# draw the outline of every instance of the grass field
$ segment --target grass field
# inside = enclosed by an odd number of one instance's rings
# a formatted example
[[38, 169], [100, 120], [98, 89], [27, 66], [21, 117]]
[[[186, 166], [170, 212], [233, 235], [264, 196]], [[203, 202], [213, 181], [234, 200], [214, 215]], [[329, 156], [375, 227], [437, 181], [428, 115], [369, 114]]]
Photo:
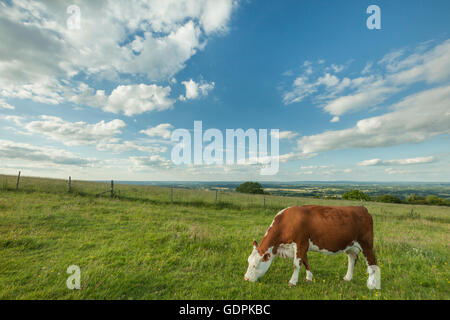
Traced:
[[[170, 202], [170, 189], [145, 186], [116, 185], [116, 198], [110, 199], [107, 184], [73, 181], [73, 193], [67, 193], [67, 181], [22, 177], [19, 191], [15, 190], [15, 177], [0, 175], [0, 299], [450, 299], [449, 267], [450, 211], [449, 207], [417, 206], [369, 202], [365, 204], [374, 219], [376, 253], [382, 274], [382, 291], [369, 291], [366, 286], [366, 268], [362, 258], [357, 264], [353, 281], [349, 283], [342, 281], [347, 269], [346, 255], [326, 256], [316, 253], [309, 253], [309, 260], [314, 277], [314, 283], [301, 282], [291, 289], [287, 284], [292, 272], [292, 261], [277, 258], [265, 276], [257, 283], [243, 282], [252, 240], [260, 240], [278, 210], [291, 205], [315, 204], [334, 205], [359, 205], [360, 202], [267, 196], [265, 209], [262, 197], [231, 193], [219, 193], [219, 201], [215, 203], [215, 192], [194, 190], [175, 189], [174, 202]], [[66, 268], [71, 265], [78, 265], [81, 269], [82, 290], [68, 290]], [[306, 275], [302, 266], [301, 279]]]

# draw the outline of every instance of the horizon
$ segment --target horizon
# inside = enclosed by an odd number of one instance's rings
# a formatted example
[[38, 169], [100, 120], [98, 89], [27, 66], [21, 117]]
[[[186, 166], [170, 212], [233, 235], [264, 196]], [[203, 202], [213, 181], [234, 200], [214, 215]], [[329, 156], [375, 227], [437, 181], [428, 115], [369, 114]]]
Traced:
[[[74, 181], [95, 182], [108, 183], [112, 180], [116, 183], [122, 184], [131, 183], [131, 184], [138, 183], [200, 183], [207, 184], [211, 183], [218, 184], [222, 183], [239, 184], [251, 181], [263, 184], [296, 184], [294, 183], [303, 184], [311, 184], [315, 183], [324, 184], [351, 184], [355, 183], [370, 184], [408, 184], [412, 185], [429, 184], [433, 184], [450, 185], [450, 182], [436, 181], [384, 181], [346, 180], [291, 180], [287, 181], [277, 180], [214, 180], [126, 180], [104, 179], [96, 179], [92, 180], [86, 179], [77, 179], [76, 177], [70, 176], [73, 182]], [[68, 180], [68, 177], [64, 178], [63, 177], [57, 178], [35, 175], [23, 175], [21, 172], [21, 178], [34, 178], [45, 179], [64, 180]], [[0, 174], [1, 175], [13, 177], [17, 177], [17, 174]]]

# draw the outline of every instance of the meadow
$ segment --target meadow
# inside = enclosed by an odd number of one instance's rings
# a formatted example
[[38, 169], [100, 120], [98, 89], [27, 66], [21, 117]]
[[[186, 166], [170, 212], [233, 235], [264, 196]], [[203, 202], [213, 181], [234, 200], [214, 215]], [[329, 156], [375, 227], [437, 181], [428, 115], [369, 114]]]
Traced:
[[[342, 281], [347, 269], [346, 255], [327, 256], [312, 252], [308, 255], [314, 279], [311, 283], [300, 280], [296, 287], [287, 287], [293, 270], [292, 261], [277, 258], [265, 276], [258, 283], [248, 283], [243, 280], [252, 241], [261, 239], [276, 213], [286, 206], [309, 204], [336, 205], [360, 205], [360, 202], [292, 197], [266, 196], [266, 206], [262, 195], [250, 195], [220, 191], [217, 202], [215, 191], [175, 189], [172, 202], [170, 188], [151, 186], [115, 185], [115, 196], [110, 198], [108, 183], [72, 181], [72, 192], [68, 192], [67, 181], [61, 180], [21, 177], [19, 190], [15, 190], [16, 177], [0, 175], [0, 299], [446, 299], [450, 299], [449, 245], [450, 241], [450, 207], [444, 207], [368, 202], [364, 204], [374, 218], [375, 249], [382, 274], [382, 290], [369, 291], [366, 286], [366, 268], [363, 258], [357, 263], [353, 282]], [[70, 290], [66, 287], [67, 269], [71, 264], [81, 267], [81, 290]], [[300, 279], [304, 279], [305, 270], [302, 266]]]

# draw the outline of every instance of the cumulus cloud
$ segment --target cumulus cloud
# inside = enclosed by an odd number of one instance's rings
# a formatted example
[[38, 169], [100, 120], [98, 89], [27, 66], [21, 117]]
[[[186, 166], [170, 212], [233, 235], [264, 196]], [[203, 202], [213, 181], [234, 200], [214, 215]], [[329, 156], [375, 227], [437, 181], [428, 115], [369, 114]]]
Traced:
[[111, 94], [108, 98], [106, 104], [103, 108], [103, 110], [115, 113], [123, 112], [125, 115], [130, 116], [148, 111], [157, 110], [159, 111], [169, 109], [173, 106], [173, 99], [168, 98], [171, 90], [170, 87], [163, 87], [155, 85], [149, 85], [141, 84], [139, 85], [118, 86]]
[[38, 121], [32, 121], [24, 125], [24, 128], [31, 132], [42, 134], [52, 139], [60, 142], [68, 146], [85, 145], [94, 145], [101, 141], [109, 140], [116, 135], [121, 133], [121, 129], [127, 125], [121, 120], [117, 119], [107, 122], [103, 120], [94, 124], [89, 124], [81, 121], [79, 122], [68, 122], [58, 117], [42, 115]]
[[31, 121], [27, 122], [24, 117], [16, 116], [3, 116], [2, 118], [13, 123], [19, 127], [27, 130], [23, 133], [29, 134], [38, 133], [69, 146], [75, 146], [94, 145], [98, 151], [110, 151], [114, 153], [120, 153], [128, 151], [136, 151], [153, 154], [167, 152], [167, 147], [163, 146], [143, 140], [132, 141], [128, 140], [123, 141], [116, 136], [121, 134], [123, 128], [127, 125], [121, 119], [115, 119], [108, 122], [103, 120], [99, 122], [91, 124], [82, 121], [76, 122], [72, 122], [66, 121], [58, 117], [42, 115], [39, 120]]
[[382, 166], [403, 165], [409, 165], [422, 164], [431, 163], [435, 161], [435, 157], [434, 156], [431, 156], [427, 157], [420, 157], [404, 159], [383, 160], [379, 159], [364, 160], [364, 161], [358, 163], [358, 165], [363, 166]]
[[[306, 72], [297, 77], [293, 82], [291, 89], [283, 94], [283, 100], [285, 104], [290, 104], [303, 101], [306, 97], [312, 97], [314, 103], [322, 106], [323, 110], [332, 115], [336, 119], [346, 113], [373, 107], [378, 105], [394, 94], [406, 89], [412, 84], [419, 82], [430, 84], [441, 83], [450, 79], [450, 39], [432, 47], [421, 45], [410, 53], [406, 50], [398, 50], [385, 55], [377, 64], [378, 68], [382, 68], [382, 72], [370, 72], [374, 63], [368, 62], [362, 71], [363, 76], [352, 78], [345, 77], [340, 78], [327, 72], [314, 79]], [[341, 69], [332, 66], [324, 69], [337, 72]]]
[[155, 127], [149, 127], [148, 129], [139, 131], [144, 134], [145, 134], [150, 137], [159, 137], [165, 139], [170, 139], [172, 130], [174, 128], [171, 124], [167, 123], [164, 123], [160, 124]]
[[96, 161], [91, 159], [82, 158], [70, 152], [60, 149], [36, 146], [24, 143], [18, 143], [6, 140], [0, 140], [0, 159], [13, 160], [21, 160], [61, 165], [86, 166]]
[[[81, 0], [76, 2], [81, 11], [80, 28], [74, 30], [67, 27], [67, 22], [71, 17], [66, 8], [74, 3], [67, 1], [56, 1], [34, 2], [17, 0], [0, 3], [0, 41], [2, 45], [0, 49], [0, 95], [54, 104], [62, 103], [67, 93], [71, 91], [73, 78], [78, 75], [85, 76], [99, 80], [109, 80], [131, 75], [140, 75], [151, 81], [161, 81], [169, 79], [185, 67], [185, 63], [194, 55], [205, 47], [210, 37], [227, 32], [229, 19], [237, 2], [230, 0], [150, 0], [112, 1], [108, 0], [96, 1]], [[116, 111], [117, 106], [110, 109]]]
[[301, 137], [298, 141], [299, 148], [305, 153], [315, 153], [330, 150], [354, 148], [368, 148], [390, 146], [406, 143], [419, 143], [434, 136], [441, 134], [450, 133], [450, 114], [447, 109], [450, 104], [450, 85], [438, 88], [426, 90], [419, 93], [408, 96], [398, 103], [391, 107], [392, 111], [380, 116], [368, 118], [358, 121], [356, 126], [348, 129], [332, 131], [328, 131], [314, 135]]
[[170, 97], [171, 87], [164, 87], [153, 84], [149, 85], [144, 84], [134, 85], [119, 85], [113, 90], [109, 96], [106, 95], [104, 90], [95, 90], [84, 84], [80, 84], [77, 90], [78, 94], [68, 98], [73, 102], [77, 104], [101, 108], [106, 112], [116, 113], [122, 113], [127, 116], [131, 116], [151, 111], [160, 111], [172, 108], [175, 100]]
[[213, 82], [209, 83], [202, 80], [200, 83], [197, 83], [191, 79], [188, 81], [182, 81], [181, 83], [185, 86], [186, 92], [184, 96], [182, 94], [179, 98], [179, 100], [186, 101], [184, 100], [191, 99], [197, 99], [203, 96], [207, 96], [210, 91], [215, 88], [215, 83]]

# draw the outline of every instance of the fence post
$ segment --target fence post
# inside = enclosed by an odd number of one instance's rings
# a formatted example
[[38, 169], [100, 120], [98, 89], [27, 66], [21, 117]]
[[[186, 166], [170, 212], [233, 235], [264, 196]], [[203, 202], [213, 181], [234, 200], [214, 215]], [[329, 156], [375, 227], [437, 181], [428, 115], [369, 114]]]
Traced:
[[216, 188], [216, 196], [215, 200], [217, 203], [218, 199], [218, 191]]
[[266, 197], [264, 194], [264, 208], [266, 208]]
[[70, 194], [71, 190], [71, 176], [69, 176], [68, 185], [68, 191]]
[[21, 171], [19, 171], [17, 179], [16, 188], [17, 191], [19, 188], [19, 184], [21, 173]]
[[173, 187], [171, 187], [171, 201], [173, 204]]
[[111, 180], [111, 198], [115, 197], [114, 196], [114, 182], [115, 181]]

